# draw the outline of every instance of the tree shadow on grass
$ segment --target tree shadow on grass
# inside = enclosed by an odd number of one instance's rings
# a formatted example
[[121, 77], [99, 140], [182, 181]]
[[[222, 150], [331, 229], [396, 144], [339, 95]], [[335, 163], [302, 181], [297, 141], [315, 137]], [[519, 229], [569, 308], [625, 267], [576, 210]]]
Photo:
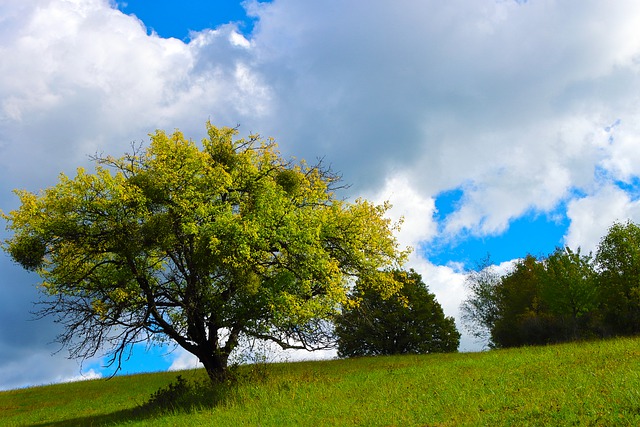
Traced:
[[158, 418], [170, 414], [185, 414], [214, 407], [227, 400], [231, 393], [234, 384], [228, 383], [212, 384], [208, 381], [198, 382], [188, 382], [178, 375], [176, 382], [171, 383], [165, 388], [160, 389], [152, 394], [147, 402], [139, 406], [110, 413], [80, 417], [57, 421], [52, 421], [30, 424], [29, 427], [60, 427], [83, 426], [101, 426], [134, 421], [143, 421], [149, 419]]
[[139, 408], [134, 408], [125, 410], [118, 411], [108, 414], [80, 417], [64, 420], [30, 424], [29, 427], [61, 427], [84, 426], [97, 426], [112, 425], [118, 423], [136, 421], [140, 421], [158, 416], [160, 414], [142, 413]]

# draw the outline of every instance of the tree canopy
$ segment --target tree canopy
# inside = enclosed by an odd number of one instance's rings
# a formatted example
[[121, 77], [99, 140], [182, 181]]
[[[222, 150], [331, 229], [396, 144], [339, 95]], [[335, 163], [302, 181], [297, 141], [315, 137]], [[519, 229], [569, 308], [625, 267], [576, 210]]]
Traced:
[[150, 145], [120, 157], [94, 156], [95, 170], [91, 173], [79, 168], [74, 178], [61, 175], [57, 184], [38, 193], [19, 190], [20, 208], [4, 216], [12, 233], [3, 246], [17, 263], [41, 276], [45, 297], [38, 313], [53, 316], [65, 327], [58, 341], [69, 348], [71, 357], [87, 358], [105, 349], [119, 368], [123, 355], [135, 343], [148, 340], [171, 341], [198, 357], [213, 380], [225, 375], [228, 357], [243, 337], [270, 340], [285, 348], [320, 349], [332, 344], [325, 324], [347, 300], [350, 286], [356, 279], [373, 291], [391, 296], [399, 286], [393, 274], [383, 274], [402, 264], [407, 252], [399, 248], [393, 234], [397, 226], [384, 217], [389, 205], [375, 205], [361, 198], [350, 204], [334, 195], [341, 186], [339, 177], [322, 166], [282, 159], [274, 141], [256, 136], [236, 140], [237, 129], [216, 127], [207, 122], [208, 136], [199, 145], [177, 131], [170, 135], [160, 130], [151, 135]]
[[604, 320], [611, 329], [620, 333], [634, 335], [640, 333], [640, 226], [631, 222], [625, 223], [615, 223], [601, 240], [596, 255], [596, 264], [600, 273], [600, 298]]
[[499, 312], [498, 307], [498, 302], [496, 289], [501, 277], [492, 264], [490, 257], [488, 256], [477, 265], [476, 270], [471, 270], [467, 275], [465, 282], [468, 296], [461, 304], [460, 309], [461, 320], [463, 325], [471, 335], [480, 341], [490, 342], [491, 334], [497, 320]]
[[454, 318], [445, 316], [441, 306], [425, 284], [419, 274], [412, 270], [408, 272], [398, 270], [393, 273], [395, 278], [402, 286], [397, 294], [386, 297], [372, 291], [371, 287], [367, 282], [368, 278], [359, 279], [351, 297], [360, 304], [345, 307], [341, 314], [337, 316], [335, 328], [338, 339], [338, 355], [344, 357], [401, 354], [418, 354], [448, 352], [456, 352], [459, 344], [460, 335], [456, 328]]

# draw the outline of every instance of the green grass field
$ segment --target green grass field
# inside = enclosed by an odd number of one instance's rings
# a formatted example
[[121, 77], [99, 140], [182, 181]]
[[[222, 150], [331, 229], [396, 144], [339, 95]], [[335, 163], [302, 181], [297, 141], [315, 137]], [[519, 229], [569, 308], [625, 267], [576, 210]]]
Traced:
[[96, 426], [100, 425], [207, 426], [507, 426], [541, 425], [640, 426], [640, 339], [618, 339], [607, 341], [473, 353], [386, 357], [276, 364], [239, 367], [237, 383], [218, 391], [215, 398], [199, 399], [196, 408], [183, 407], [163, 412], [139, 409], [155, 391], [175, 381], [178, 374], [190, 381], [203, 381], [205, 376], [202, 370], [139, 375], [0, 392], [0, 426]]

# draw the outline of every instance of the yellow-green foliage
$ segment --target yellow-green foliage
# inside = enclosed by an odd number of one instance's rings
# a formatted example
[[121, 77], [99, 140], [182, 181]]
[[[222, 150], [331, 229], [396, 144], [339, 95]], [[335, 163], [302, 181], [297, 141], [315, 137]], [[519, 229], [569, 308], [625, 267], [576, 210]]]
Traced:
[[[383, 217], [389, 205], [376, 206], [361, 198], [351, 204], [334, 198], [330, 186], [337, 179], [303, 163], [293, 165], [283, 160], [271, 140], [233, 140], [236, 130], [208, 125], [209, 138], [202, 140], [202, 148], [177, 131], [171, 136], [160, 130], [151, 135], [151, 146], [140, 153], [119, 158], [107, 157], [98, 162], [109, 166], [98, 165], [93, 175], [80, 168], [74, 179], [61, 174], [58, 184], [38, 194], [17, 190], [22, 206], [5, 217], [14, 236], [4, 244], [11, 255], [25, 265], [33, 265], [44, 279], [43, 285], [51, 294], [90, 291], [97, 311], [107, 311], [143, 293], [128, 268], [122, 268], [118, 259], [129, 253], [141, 273], [163, 269], [174, 246], [188, 244], [201, 251], [211, 264], [205, 274], [227, 269], [227, 276], [239, 274], [239, 270], [257, 273], [243, 278], [248, 283], [237, 283], [255, 293], [260, 285], [255, 274], [272, 277], [275, 264], [291, 267], [302, 280], [287, 283], [297, 288], [280, 289], [270, 302], [275, 314], [304, 318], [329, 310], [345, 300], [345, 280], [349, 277], [396, 265], [406, 254], [399, 251], [392, 236], [395, 226]], [[326, 301], [310, 298], [312, 286], [322, 286]], [[214, 294], [229, 284], [212, 281], [211, 288]], [[395, 283], [388, 281], [381, 291], [392, 294]], [[327, 249], [331, 245], [340, 246], [339, 254]]]

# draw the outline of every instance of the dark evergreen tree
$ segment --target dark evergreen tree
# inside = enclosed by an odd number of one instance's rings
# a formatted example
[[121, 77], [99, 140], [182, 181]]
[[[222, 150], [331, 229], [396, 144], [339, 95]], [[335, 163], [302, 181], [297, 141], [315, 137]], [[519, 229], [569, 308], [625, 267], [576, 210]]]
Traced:
[[445, 316], [441, 306], [425, 284], [419, 274], [412, 270], [394, 272], [395, 279], [403, 285], [398, 293], [385, 299], [380, 293], [371, 291], [376, 287], [361, 282], [357, 283], [352, 296], [354, 301], [360, 302], [357, 306], [345, 307], [335, 322], [335, 329], [338, 340], [338, 353], [340, 357], [348, 357], [374, 355], [409, 354], [417, 354], [447, 352], [456, 352], [459, 344], [460, 335], [456, 328], [454, 318]]

